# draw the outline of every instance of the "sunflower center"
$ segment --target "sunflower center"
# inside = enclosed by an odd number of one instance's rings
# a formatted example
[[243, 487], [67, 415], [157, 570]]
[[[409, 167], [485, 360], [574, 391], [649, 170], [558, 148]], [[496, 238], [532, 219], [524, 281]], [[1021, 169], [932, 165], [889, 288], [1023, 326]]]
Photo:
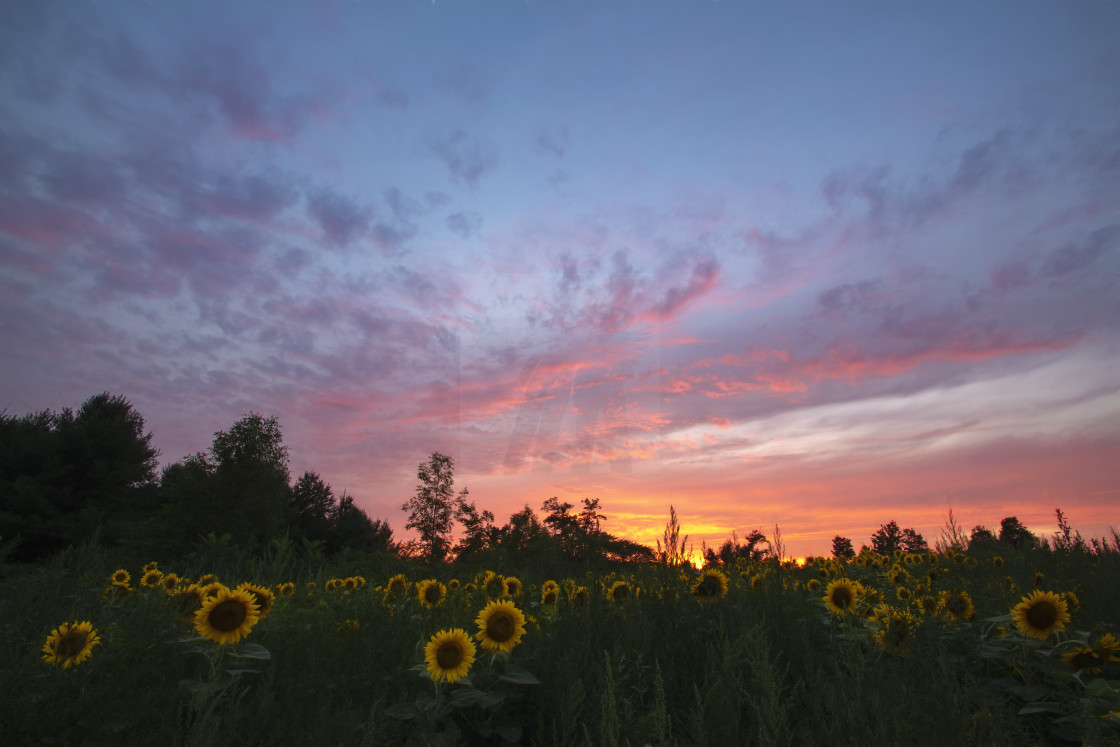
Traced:
[[246, 606], [243, 602], [236, 600], [226, 600], [216, 605], [210, 612], [208, 617], [210, 625], [216, 630], [223, 632], [231, 632], [237, 630], [245, 621], [247, 614]]
[[434, 603], [440, 599], [440, 592], [439, 587], [433, 584], [427, 587], [424, 594], [425, 600], [430, 603]]
[[486, 624], [486, 632], [488, 637], [496, 643], [502, 643], [508, 641], [513, 637], [515, 630], [514, 622], [509, 615], [500, 613], [492, 615]]
[[87, 637], [86, 634], [80, 631], [70, 631], [60, 639], [58, 646], [58, 655], [65, 659], [73, 658], [80, 654], [85, 645]]
[[1058, 618], [1058, 610], [1054, 605], [1047, 601], [1043, 600], [1039, 600], [1026, 611], [1026, 618], [1031, 627], [1040, 630], [1048, 629], [1055, 624]]
[[850, 589], [843, 586], [835, 588], [832, 594], [832, 601], [833, 605], [841, 609], [846, 609], [850, 607], [853, 601], [853, 595]]
[[449, 641], [442, 644], [438, 649], [436, 655], [437, 662], [441, 669], [448, 670], [458, 668], [463, 660], [463, 652], [459, 644], [453, 641]]
[[545, 592], [542, 602], [545, 604], [555, 604], [557, 600], [557, 593], [552, 590]]
[[613, 596], [615, 600], [622, 600], [628, 598], [628, 587], [621, 585], [614, 589]]

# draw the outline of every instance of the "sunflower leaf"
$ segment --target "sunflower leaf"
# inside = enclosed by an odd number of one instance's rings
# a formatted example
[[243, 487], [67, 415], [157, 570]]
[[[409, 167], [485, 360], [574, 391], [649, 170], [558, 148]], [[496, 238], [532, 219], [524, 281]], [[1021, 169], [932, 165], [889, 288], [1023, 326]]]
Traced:
[[495, 731], [508, 742], [513, 743], [518, 743], [522, 735], [522, 728], [519, 724], [512, 722], [503, 722], [495, 727]]
[[504, 674], [499, 677], [500, 680], [517, 684], [540, 684], [540, 682], [532, 673], [520, 666], [512, 663], [508, 665]]
[[229, 654], [231, 657], [261, 660], [271, 660], [271, 654], [268, 649], [261, 645], [256, 643], [249, 642], [241, 645], [236, 651]]
[[480, 704], [486, 698], [486, 693], [473, 687], [460, 687], [452, 691], [450, 699], [451, 706], [460, 707], [466, 707]]
[[1054, 711], [1058, 710], [1059, 706], [1058, 702], [1048, 701], [1040, 701], [1038, 702], [1030, 703], [1022, 707], [1018, 712], [1019, 715], [1024, 715]]

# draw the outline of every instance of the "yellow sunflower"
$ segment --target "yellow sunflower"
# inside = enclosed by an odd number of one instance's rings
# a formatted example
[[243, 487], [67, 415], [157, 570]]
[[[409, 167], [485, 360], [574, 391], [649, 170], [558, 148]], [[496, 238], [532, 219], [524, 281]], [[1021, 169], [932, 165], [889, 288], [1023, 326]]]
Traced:
[[475, 660], [476, 647], [465, 632], [458, 627], [437, 632], [425, 646], [425, 661], [432, 680], [438, 683], [442, 681], [454, 683], [466, 676]]
[[821, 585], [819, 580], [816, 578], [812, 578], [807, 582], [806, 587], [810, 592], [815, 592], [819, 591]]
[[903, 655], [907, 653], [912, 642], [917, 628], [917, 620], [910, 612], [884, 605], [877, 608], [871, 618], [878, 626], [878, 630], [872, 635], [877, 643], [887, 652], [896, 655]]
[[492, 599], [500, 598], [505, 592], [505, 586], [503, 578], [499, 575], [488, 571], [483, 580], [481, 586], [485, 591], [488, 597]]
[[729, 585], [729, 579], [723, 572], [715, 568], [706, 568], [691, 589], [691, 594], [700, 602], [711, 602], [723, 598], [728, 593]]
[[111, 583], [117, 585], [127, 585], [130, 583], [131, 577], [130, 573], [124, 569], [118, 569], [111, 575]]
[[211, 573], [207, 573], [200, 576], [196, 583], [201, 587], [204, 587], [210, 584], [218, 582], [218, 578], [215, 574]]
[[451, 578], [448, 583], [448, 588], [453, 591], [459, 589], [462, 583], [456, 578]]
[[385, 591], [385, 598], [402, 598], [406, 596], [408, 592], [409, 582], [406, 576], [402, 574], [396, 574], [389, 579]]
[[554, 580], [546, 580], [541, 587], [542, 592], [549, 590], [555, 590], [559, 595], [560, 589], [560, 585]]
[[162, 572], [157, 569], [152, 569], [144, 572], [140, 580], [140, 585], [149, 588], [153, 588], [159, 584], [163, 576]]
[[1022, 601], [1011, 610], [1011, 615], [1015, 624], [1024, 635], [1045, 641], [1051, 633], [1062, 631], [1070, 620], [1067, 604], [1063, 598], [1056, 594], [1035, 589], [1030, 595], [1023, 597]]
[[222, 589], [217, 596], [206, 598], [201, 607], [194, 615], [195, 629], [199, 635], [206, 637], [222, 645], [235, 643], [248, 634], [259, 618], [257, 605], [252, 593], [242, 590]]
[[968, 621], [975, 616], [975, 608], [972, 600], [967, 591], [954, 592], [942, 591], [939, 596], [939, 605], [949, 619], [954, 622]]
[[522, 587], [520, 580], [514, 576], [503, 577], [503, 595], [515, 599], [521, 595]]
[[417, 597], [420, 603], [429, 609], [433, 609], [441, 604], [444, 600], [447, 593], [447, 587], [437, 580], [432, 579], [422, 581], [417, 584]]
[[238, 585], [237, 590], [249, 592], [253, 597], [258, 607], [258, 613], [260, 620], [272, 611], [274, 596], [270, 590], [262, 586], [246, 582], [241, 583], [243, 584]]
[[1107, 663], [1109, 659], [1100, 657], [1093, 648], [1079, 646], [1059, 657], [1061, 661], [1071, 668], [1089, 674], [1099, 674], [1103, 664]]
[[177, 589], [181, 580], [179, 576], [173, 572], [165, 575], [160, 583], [164, 591], [169, 594], [174, 593]]
[[542, 589], [541, 598], [541, 605], [554, 605], [558, 602], [559, 593], [558, 589], [551, 587], [546, 587]]
[[141, 572], [147, 572], [152, 570], [156, 570], [158, 567], [158, 561], [151, 561], [144, 565]]
[[295, 586], [293, 582], [284, 582], [276, 585], [276, 595], [289, 596], [294, 594], [295, 590]]
[[577, 586], [571, 597], [572, 604], [577, 607], [583, 607], [588, 605], [591, 600], [591, 596], [590, 592], [586, 586]]
[[520, 641], [525, 632], [525, 616], [511, 601], [492, 601], [479, 614], [476, 620], [478, 631], [475, 635], [483, 648], [489, 651], [497, 651], [510, 652]]
[[857, 582], [844, 578], [839, 578], [829, 583], [823, 599], [828, 609], [835, 614], [842, 615], [852, 611], [855, 606], [863, 587]]
[[49, 634], [42, 649], [44, 662], [58, 665], [66, 670], [85, 661], [91, 656], [92, 648], [100, 642], [97, 632], [89, 621], [62, 623]]
[[606, 598], [610, 601], [621, 603], [629, 599], [631, 592], [630, 585], [625, 581], [620, 580], [613, 583], [606, 593]]
[[1106, 633], [1101, 638], [1096, 647], [1094, 647], [1094, 652], [1105, 660], [1112, 662], [1120, 662], [1120, 657], [1117, 656], [1117, 652], [1120, 651], [1120, 643], [1114, 635], [1110, 633]]

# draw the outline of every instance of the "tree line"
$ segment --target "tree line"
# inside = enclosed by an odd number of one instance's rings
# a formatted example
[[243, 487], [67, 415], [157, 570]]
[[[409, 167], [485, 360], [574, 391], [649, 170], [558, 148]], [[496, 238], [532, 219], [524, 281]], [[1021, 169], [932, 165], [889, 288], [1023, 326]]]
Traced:
[[110, 546], [130, 545], [155, 548], [164, 553], [186, 553], [208, 536], [250, 552], [284, 535], [315, 552], [333, 554], [346, 547], [371, 551], [393, 549], [392, 530], [386, 522], [372, 519], [347, 495], [338, 496], [316, 473], [306, 472], [292, 483], [288, 455], [278, 420], [252, 412], [237, 420], [229, 429], [215, 433], [211, 446], [158, 470], [158, 455], [143, 418], [124, 397], [106, 392], [88, 398], [79, 409], [46, 410], [17, 417], [0, 411], [0, 543], [11, 559], [24, 562], [40, 560], [68, 546], [94, 538]]
[[[251, 412], [215, 435], [209, 448], [158, 469], [158, 456], [143, 418], [124, 397], [106, 392], [88, 398], [78, 410], [43, 411], [16, 417], [0, 411], [0, 554], [17, 561], [38, 561], [68, 546], [94, 538], [106, 544], [157, 548], [163, 554], [187, 553], [203, 542], [219, 542], [251, 553], [284, 536], [311, 553], [336, 554], [344, 550], [387, 553], [437, 563], [471, 559], [500, 565], [507, 558], [575, 561], [659, 562], [670, 565], [692, 562], [692, 552], [673, 506], [656, 550], [607, 532], [599, 498], [585, 497], [577, 505], [552, 497], [544, 501], [539, 514], [528, 504], [498, 525], [493, 513], [471, 502], [468, 488], [454, 492], [454, 460], [437, 451], [418, 465], [416, 493], [400, 506], [418, 539], [397, 542], [387, 521], [370, 518], [346, 492], [340, 496], [315, 472], [307, 471], [293, 481], [289, 471], [289, 455], [278, 420]], [[951, 511], [933, 550], [940, 552], [990, 546], [1068, 552], [1120, 552], [1120, 536], [1086, 542], [1057, 509], [1058, 531], [1052, 541], [1035, 536], [1013, 515], [1002, 520], [998, 534], [980, 524], [966, 533]], [[757, 528], [740, 540], [737, 532], [717, 547], [702, 545], [701, 556], [707, 564], [729, 564], [737, 560], [786, 559], [779, 526], [769, 538]], [[920, 533], [891, 521], [881, 526], [860, 550], [920, 552], [932, 549]], [[837, 559], [856, 556], [851, 539], [836, 535], [831, 552]]]

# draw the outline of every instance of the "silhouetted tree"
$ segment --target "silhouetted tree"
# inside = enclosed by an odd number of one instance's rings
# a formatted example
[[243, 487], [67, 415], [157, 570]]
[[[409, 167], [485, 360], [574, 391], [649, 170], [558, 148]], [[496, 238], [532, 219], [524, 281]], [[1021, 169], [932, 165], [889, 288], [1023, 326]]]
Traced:
[[339, 505], [330, 486], [324, 482], [316, 472], [306, 471], [292, 487], [289, 500], [294, 531], [297, 536], [312, 541], [318, 540], [326, 542], [332, 528], [332, 514]]
[[161, 480], [160, 491], [164, 504], [153, 526], [153, 538], [165, 549], [184, 550], [199, 538], [212, 533], [217, 536], [230, 535], [229, 544], [245, 549], [253, 549], [282, 534], [288, 523], [290, 494], [287, 450], [278, 421], [252, 412], [233, 423], [230, 431], [216, 431], [209, 455], [198, 453], [165, 469]]
[[[733, 531], [731, 538], [723, 542], [718, 549], [703, 547], [703, 555], [706, 562], [729, 564], [738, 558], [759, 561], [766, 557], [769, 552], [769, 544], [765, 535], [759, 529], [753, 529], [740, 544], [737, 532]], [[761, 547], [764, 543], [767, 547]]]
[[835, 558], [840, 559], [846, 559], [855, 557], [855, 552], [851, 540], [848, 538], [837, 535], [832, 539], [832, 553]]
[[523, 554], [529, 551], [536, 553], [548, 552], [551, 544], [548, 532], [544, 525], [530, 506], [526, 503], [522, 510], [511, 515], [509, 522], [499, 531], [501, 548], [507, 552], [515, 554]]
[[457, 558], [465, 558], [491, 548], [497, 543], [498, 531], [494, 524], [494, 514], [487, 510], [479, 512], [474, 503], [468, 503], [461, 494], [457, 500], [455, 517], [463, 527], [463, 535], [455, 546], [454, 550]]
[[[420, 535], [420, 543], [423, 555], [432, 561], [443, 561], [451, 547], [451, 533], [453, 525], [453, 514], [456, 504], [453, 489], [454, 480], [453, 473], [454, 463], [451, 457], [435, 451], [429, 457], [429, 461], [418, 466], [418, 478], [421, 482], [416, 488], [416, 494], [402, 505], [402, 510], [410, 513], [406, 528], [417, 530]], [[469, 494], [465, 487], [458, 496], [463, 499]]]
[[368, 552], [392, 552], [394, 548], [391, 527], [384, 521], [370, 519], [366, 512], [356, 505], [353, 498], [344, 493], [330, 514], [331, 528], [328, 543], [328, 551], [333, 554], [345, 548]]
[[0, 412], [0, 537], [21, 537], [13, 557], [19, 560], [35, 560], [100, 531], [100, 539], [115, 544], [127, 539], [156, 508], [155, 475], [158, 452], [151, 446], [152, 433], [144, 433], [144, 419], [124, 397], [103, 393], [88, 398], [76, 414], [67, 407], [58, 413], [47, 410], [15, 418]]
[[991, 530], [982, 525], [976, 525], [971, 532], [969, 540], [969, 549], [979, 548], [993, 545], [997, 543], [997, 537]]
[[1018, 549], [1031, 547], [1037, 545], [1037, 539], [1016, 517], [1012, 516], [1002, 520], [998, 539], [1000, 543], [1006, 544]]
[[883, 525], [871, 536], [872, 545], [872, 549], [879, 554], [888, 555], [902, 546], [902, 532], [897, 523], [893, 520]]
[[904, 528], [902, 534], [900, 544], [901, 549], [908, 553], [918, 553], [925, 552], [929, 550], [928, 544], [920, 533], [911, 528]]

